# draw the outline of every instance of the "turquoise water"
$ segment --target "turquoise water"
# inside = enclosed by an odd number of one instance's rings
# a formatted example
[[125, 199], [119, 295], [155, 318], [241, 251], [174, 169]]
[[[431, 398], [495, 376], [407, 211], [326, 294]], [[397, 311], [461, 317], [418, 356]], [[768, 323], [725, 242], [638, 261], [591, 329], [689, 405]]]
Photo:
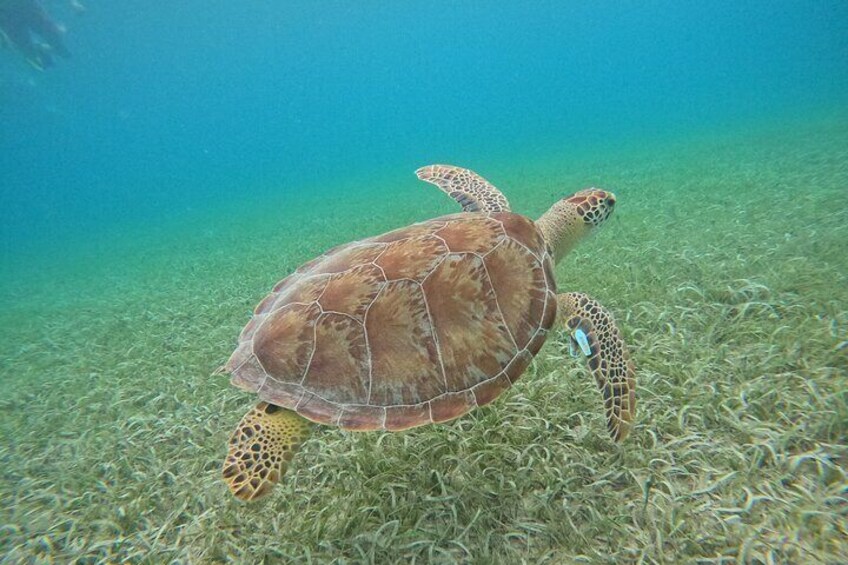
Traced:
[[[84, 14], [59, 0], [43, 4], [65, 27], [70, 57], [39, 73], [12, 49], [0, 49], [0, 458], [0, 563], [424, 562], [429, 563], [846, 562], [845, 501], [848, 477], [848, 142], [848, 2], [350, 2], [154, 3], [85, 2]], [[558, 288], [590, 292], [615, 314], [637, 366], [637, 418], [631, 437], [620, 448], [606, 438], [600, 398], [585, 367], [569, 360], [562, 335], [552, 336], [521, 380], [494, 402], [450, 423], [398, 433], [315, 432], [269, 500], [245, 505], [233, 500], [219, 476], [230, 431], [256, 400], [212, 372], [227, 360], [253, 308], [280, 278], [332, 246], [458, 210], [456, 203], [412, 175], [419, 166], [442, 162], [472, 168], [501, 188], [517, 212], [536, 218], [563, 195], [593, 185], [615, 190], [619, 204], [610, 222], [556, 267]]]
[[65, 23], [72, 59], [38, 74], [7, 49], [0, 53], [0, 151], [4, 256], [14, 265], [17, 250], [46, 245], [53, 249], [134, 221], [152, 222], [263, 194], [332, 190], [344, 179], [405, 178], [420, 165], [445, 161], [485, 170], [507, 157], [518, 161], [554, 151], [603, 152], [620, 145], [726, 129], [756, 121], [802, 118], [807, 113], [845, 105], [848, 88], [848, 9], [844, 2], [753, 2], [738, 4], [687, 2], [615, 3], [519, 2], [297, 2], [282, 8], [267, 2], [245, 8], [235, 4], [188, 1], [169, 9], [154, 3], [95, 3], [80, 17], [59, 1], [47, 6]]

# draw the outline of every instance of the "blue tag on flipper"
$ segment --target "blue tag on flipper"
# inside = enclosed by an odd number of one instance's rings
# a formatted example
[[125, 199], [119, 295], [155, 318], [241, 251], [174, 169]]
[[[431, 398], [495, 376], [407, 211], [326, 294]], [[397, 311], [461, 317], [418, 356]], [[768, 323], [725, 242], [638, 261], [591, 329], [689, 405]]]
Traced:
[[587, 337], [584, 331], [578, 328], [574, 330], [573, 335], [574, 339], [579, 346], [581, 350], [586, 357], [591, 357], [591, 349], [589, 345]]

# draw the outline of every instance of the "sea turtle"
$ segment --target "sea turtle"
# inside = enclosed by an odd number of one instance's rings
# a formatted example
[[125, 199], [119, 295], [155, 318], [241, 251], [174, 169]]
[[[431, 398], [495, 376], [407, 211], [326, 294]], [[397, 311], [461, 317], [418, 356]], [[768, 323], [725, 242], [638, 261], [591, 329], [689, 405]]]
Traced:
[[557, 317], [567, 330], [572, 351], [585, 357], [603, 396], [608, 429], [613, 439], [620, 442], [628, 435], [635, 415], [635, 371], [622, 337], [609, 312], [589, 296], [578, 292], [557, 294], [553, 267], [575, 244], [603, 223], [612, 213], [616, 197], [607, 191], [590, 187], [558, 201], [536, 221], [510, 211], [509, 203], [500, 191], [471, 170], [434, 164], [416, 171], [418, 178], [435, 185], [462, 205], [463, 212], [447, 215], [334, 248], [297, 269], [260, 302], [240, 336], [238, 347], [220, 371], [230, 373], [232, 385], [259, 395], [260, 402], [245, 415], [232, 434], [222, 474], [232, 493], [241, 500], [254, 500], [269, 494], [315, 423], [359, 431], [376, 430], [396, 431], [451, 420], [494, 400], [520, 377], [544, 342]]

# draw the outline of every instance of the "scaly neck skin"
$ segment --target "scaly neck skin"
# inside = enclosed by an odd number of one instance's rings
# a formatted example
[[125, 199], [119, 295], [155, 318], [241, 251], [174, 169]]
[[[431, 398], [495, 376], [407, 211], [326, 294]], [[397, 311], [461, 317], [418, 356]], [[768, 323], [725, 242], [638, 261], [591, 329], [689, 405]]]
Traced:
[[557, 264], [577, 243], [591, 232], [591, 226], [585, 222], [571, 203], [560, 201], [555, 204], [535, 222], [547, 243], [551, 246], [554, 254], [554, 263]]

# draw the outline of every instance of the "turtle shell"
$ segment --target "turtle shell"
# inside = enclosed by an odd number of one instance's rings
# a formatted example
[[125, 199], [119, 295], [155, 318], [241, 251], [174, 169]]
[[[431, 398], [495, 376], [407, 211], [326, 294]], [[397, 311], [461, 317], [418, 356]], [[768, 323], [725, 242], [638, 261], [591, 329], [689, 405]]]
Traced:
[[262, 400], [293, 410], [312, 421], [353, 430], [400, 430], [459, 417], [477, 406], [488, 404], [518, 379], [542, 345], [557, 313], [551, 253], [532, 220], [514, 213], [502, 212], [487, 215], [462, 213], [441, 217], [335, 248], [308, 263], [279, 283], [257, 308], [241, 334], [238, 347], [225, 366], [235, 386], [258, 394]]

